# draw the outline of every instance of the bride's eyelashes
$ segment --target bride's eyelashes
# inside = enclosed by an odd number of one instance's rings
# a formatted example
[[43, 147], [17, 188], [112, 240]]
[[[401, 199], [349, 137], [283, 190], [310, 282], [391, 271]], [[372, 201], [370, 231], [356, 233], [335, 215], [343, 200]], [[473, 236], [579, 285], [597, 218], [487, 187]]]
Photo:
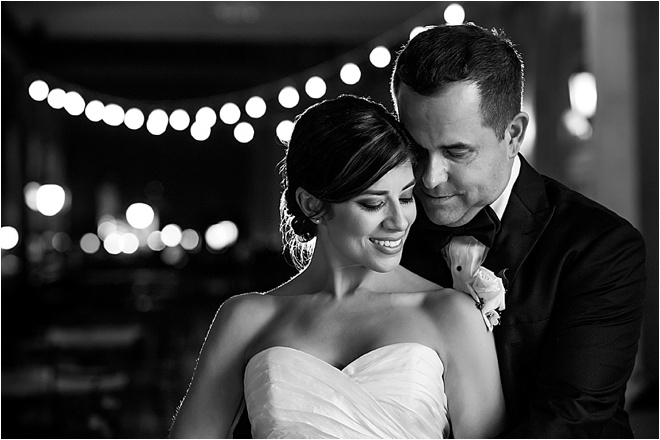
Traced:
[[[382, 200], [378, 201], [362, 201], [358, 202], [360, 206], [368, 211], [373, 211], [371, 212], [377, 211], [381, 209], [385, 206], [386, 202]], [[411, 194], [408, 196], [404, 196], [399, 198], [399, 202], [403, 205], [408, 205], [406, 204], [414, 203], [414, 199]]]

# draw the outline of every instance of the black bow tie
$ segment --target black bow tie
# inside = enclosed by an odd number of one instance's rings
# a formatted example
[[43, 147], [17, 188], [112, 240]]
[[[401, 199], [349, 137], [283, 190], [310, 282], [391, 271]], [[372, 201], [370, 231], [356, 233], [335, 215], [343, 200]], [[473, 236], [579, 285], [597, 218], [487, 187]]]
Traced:
[[492, 247], [493, 242], [496, 234], [500, 228], [500, 220], [490, 206], [487, 206], [479, 211], [476, 216], [465, 225], [457, 227], [453, 227], [437, 225], [430, 221], [426, 215], [423, 209], [419, 210], [418, 220], [424, 231], [422, 235], [429, 240], [429, 244], [436, 250], [444, 248], [451, 240], [454, 236], [472, 236], [488, 247]]

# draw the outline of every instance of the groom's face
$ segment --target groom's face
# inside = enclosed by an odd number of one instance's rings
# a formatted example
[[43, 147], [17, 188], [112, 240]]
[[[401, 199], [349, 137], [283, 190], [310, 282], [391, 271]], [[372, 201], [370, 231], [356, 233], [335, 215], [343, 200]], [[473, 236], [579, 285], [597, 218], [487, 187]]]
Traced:
[[508, 181], [514, 156], [508, 147], [508, 135], [502, 140], [498, 139], [493, 129], [483, 126], [480, 109], [480, 97], [476, 85], [461, 82], [451, 84], [439, 94], [428, 96], [419, 95], [403, 83], [397, 95], [397, 109], [401, 121], [419, 145], [420, 153], [415, 172], [417, 183], [415, 191], [430, 220], [439, 225], [459, 226], [468, 223], [479, 210], [495, 201], [505, 188]]

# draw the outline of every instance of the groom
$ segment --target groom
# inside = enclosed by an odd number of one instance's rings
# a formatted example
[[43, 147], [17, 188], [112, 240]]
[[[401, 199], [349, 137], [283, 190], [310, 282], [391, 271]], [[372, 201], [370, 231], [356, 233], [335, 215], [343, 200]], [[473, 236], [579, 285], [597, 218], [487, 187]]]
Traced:
[[509, 422], [503, 437], [598, 437], [633, 437], [624, 405], [625, 387], [633, 369], [640, 330], [645, 292], [645, 247], [641, 235], [628, 222], [597, 203], [536, 172], [519, 153], [530, 116], [521, 111], [523, 83], [523, 63], [520, 55], [506, 37], [471, 24], [430, 28], [413, 38], [399, 55], [392, 75], [392, 93], [398, 116], [419, 145], [419, 161], [416, 168], [418, 215], [405, 247], [402, 265], [444, 286], [452, 286], [451, 276], [436, 242], [442, 240], [439, 225], [462, 226], [487, 210], [496, 234], [483, 266], [505, 277], [508, 290], [501, 322], [494, 330]]

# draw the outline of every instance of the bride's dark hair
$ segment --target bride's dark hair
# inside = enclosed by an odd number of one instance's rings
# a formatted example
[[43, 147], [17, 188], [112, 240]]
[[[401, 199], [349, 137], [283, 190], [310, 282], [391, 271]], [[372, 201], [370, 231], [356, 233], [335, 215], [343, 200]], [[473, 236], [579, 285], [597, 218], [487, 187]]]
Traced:
[[322, 206], [313, 216], [331, 215], [329, 204], [344, 202], [362, 193], [392, 169], [408, 160], [414, 161], [413, 142], [394, 115], [381, 105], [369, 99], [350, 95], [342, 95], [337, 98], [323, 101], [312, 106], [296, 117], [291, 139], [286, 145], [286, 154], [280, 165], [282, 192], [280, 207], [280, 228], [285, 248], [289, 250], [294, 263], [299, 270], [306, 265], [313, 249], [312, 239], [316, 237], [317, 227], [302, 211], [296, 200], [296, 189], [302, 188], [322, 202]]

